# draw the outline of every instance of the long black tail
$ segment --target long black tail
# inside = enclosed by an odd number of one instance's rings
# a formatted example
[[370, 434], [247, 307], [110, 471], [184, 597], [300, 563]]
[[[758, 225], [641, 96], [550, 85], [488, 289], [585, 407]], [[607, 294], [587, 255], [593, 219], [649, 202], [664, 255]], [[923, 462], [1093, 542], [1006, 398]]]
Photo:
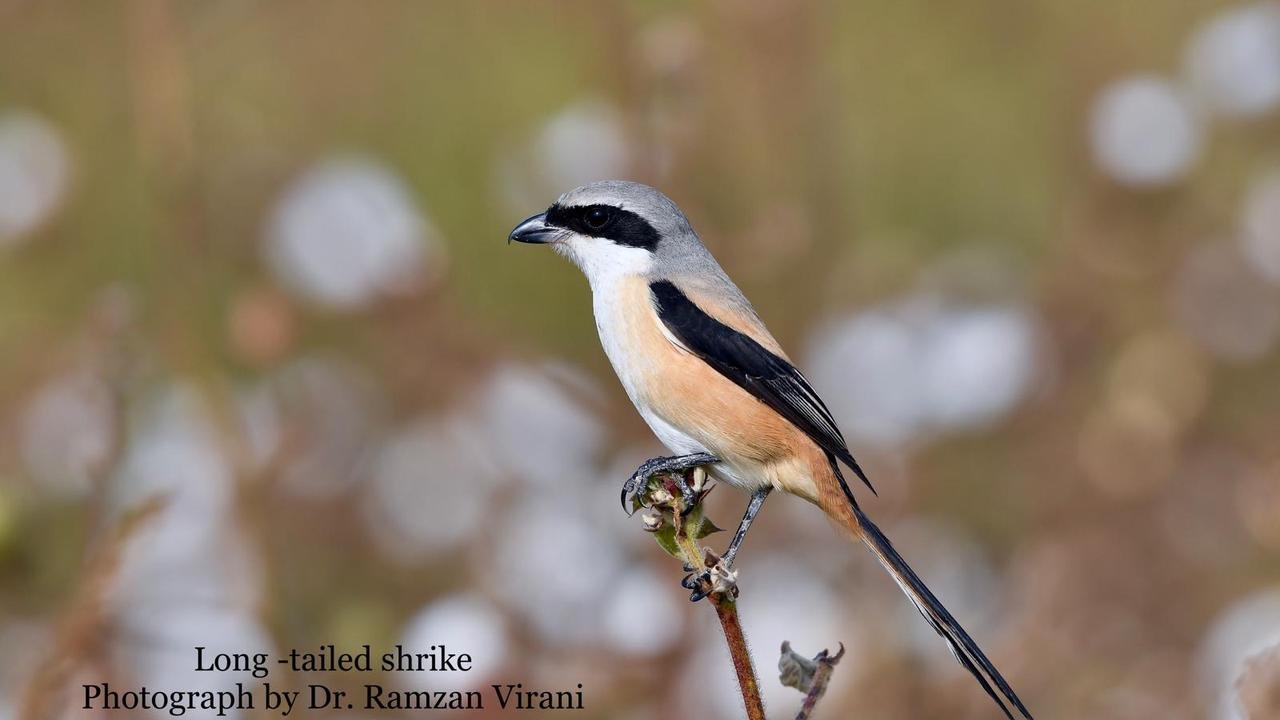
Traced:
[[1031, 714], [1011, 687], [970, 636], [948, 611], [901, 556], [883, 533], [850, 498], [853, 512], [862, 531], [861, 535], [865, 543], [936, 632], [946, 640], [953, 655], [976, 679], [1009, 720], [1016, 720], [1009, 707], [1015, 708], [1027, 720], [1033, 720]]

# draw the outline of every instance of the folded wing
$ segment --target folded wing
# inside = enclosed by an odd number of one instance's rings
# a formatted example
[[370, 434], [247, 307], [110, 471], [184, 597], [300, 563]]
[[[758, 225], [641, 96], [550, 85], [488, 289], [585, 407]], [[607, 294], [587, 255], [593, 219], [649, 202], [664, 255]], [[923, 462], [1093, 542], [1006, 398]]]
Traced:
[[765, 404], [802, 431], [820, 447], [844, 463], [875, 493], [871, 483], [850, 452], [828, 409], [800, 372], [788, 362], [746, 335], [711, 317], [686, 296], [674, 283], [665, 280], [651, 283], [650, 289], [658, 316], [669, 333], [680, 345]]

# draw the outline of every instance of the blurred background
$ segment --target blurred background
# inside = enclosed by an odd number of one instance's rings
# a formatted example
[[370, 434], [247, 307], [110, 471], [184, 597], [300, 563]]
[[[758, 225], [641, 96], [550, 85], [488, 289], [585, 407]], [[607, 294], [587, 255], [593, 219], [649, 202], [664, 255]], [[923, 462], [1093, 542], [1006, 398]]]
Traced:
[[[173, 688], [223, 687], [246, 677], [192, 673], [194, 645], [227, 650], [446, 644], [476, 657], [467, 676], [382, 678], [390, 685], [465, 687], [501, 681], [586, 688], [586, 718], [740, 717], [733, 676], [710, 610], [686, 601], [678, 568], [617, 505], [620, 482], [660, 448], [631, 408], [599, 349], [584, 279], [552, 252], [503, 242], [513, 224], [584, 180], [619, 177], [649, 181], [673, 196], [830, 405], [881, 493], [865, 504], [1041, 718], [1280, 718], [1280, 3], [1003, 0], [867, 2], [265, 2], [0, 0], [0, 719], [80, 717], [60, 691], [86, 681]], [[774, 664], [783, 638], [807, 655], [842, 641], [849, 650], [819, 714], [860, 719], [994, 718], [994, 708], [865, 551], [847, 545], [814, 509], [782, 497], [768, 504], [741, 558], [743, 612], [773, 717], [793, 717], [801, 696], [777, 684]], [[725, 488], [713, 494], [712, 517], [732, 527], [746, 498]], [[356, 689], [369, 677], [329, 678]]]

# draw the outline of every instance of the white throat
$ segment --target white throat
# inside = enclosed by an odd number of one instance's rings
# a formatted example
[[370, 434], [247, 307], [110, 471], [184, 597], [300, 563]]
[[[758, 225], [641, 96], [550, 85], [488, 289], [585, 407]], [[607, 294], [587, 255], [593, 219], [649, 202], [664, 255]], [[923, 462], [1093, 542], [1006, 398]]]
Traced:
[[554, 244], [555, 250], [570, 259], [586, 275], [594, 296], [611, 293], [619, 280], [627, 277], [647, 275], [652, 268], [653, 256], [648, 249], [619, 245], [597, 238], [586, 238], [575, 235]]

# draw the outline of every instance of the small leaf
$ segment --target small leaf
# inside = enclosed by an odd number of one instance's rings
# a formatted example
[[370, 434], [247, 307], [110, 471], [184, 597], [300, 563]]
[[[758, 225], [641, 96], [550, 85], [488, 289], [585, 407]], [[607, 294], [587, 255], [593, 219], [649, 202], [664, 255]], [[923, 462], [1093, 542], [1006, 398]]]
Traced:
[[717, 526], [708, 518], [704, 518], [697, 529], [697, 533], [694, 537], [697, 539], [702, 539], [714, 533], [723, 531], [723, 529]]
[[666, 552], [675, 558], [683, 560], [683, 556], [679, 546], [676, 540], [675, 530], [674, 526], [669, 523], [665, 523], [660, 529], [653, 533], [655, 539], [660, 547]]

